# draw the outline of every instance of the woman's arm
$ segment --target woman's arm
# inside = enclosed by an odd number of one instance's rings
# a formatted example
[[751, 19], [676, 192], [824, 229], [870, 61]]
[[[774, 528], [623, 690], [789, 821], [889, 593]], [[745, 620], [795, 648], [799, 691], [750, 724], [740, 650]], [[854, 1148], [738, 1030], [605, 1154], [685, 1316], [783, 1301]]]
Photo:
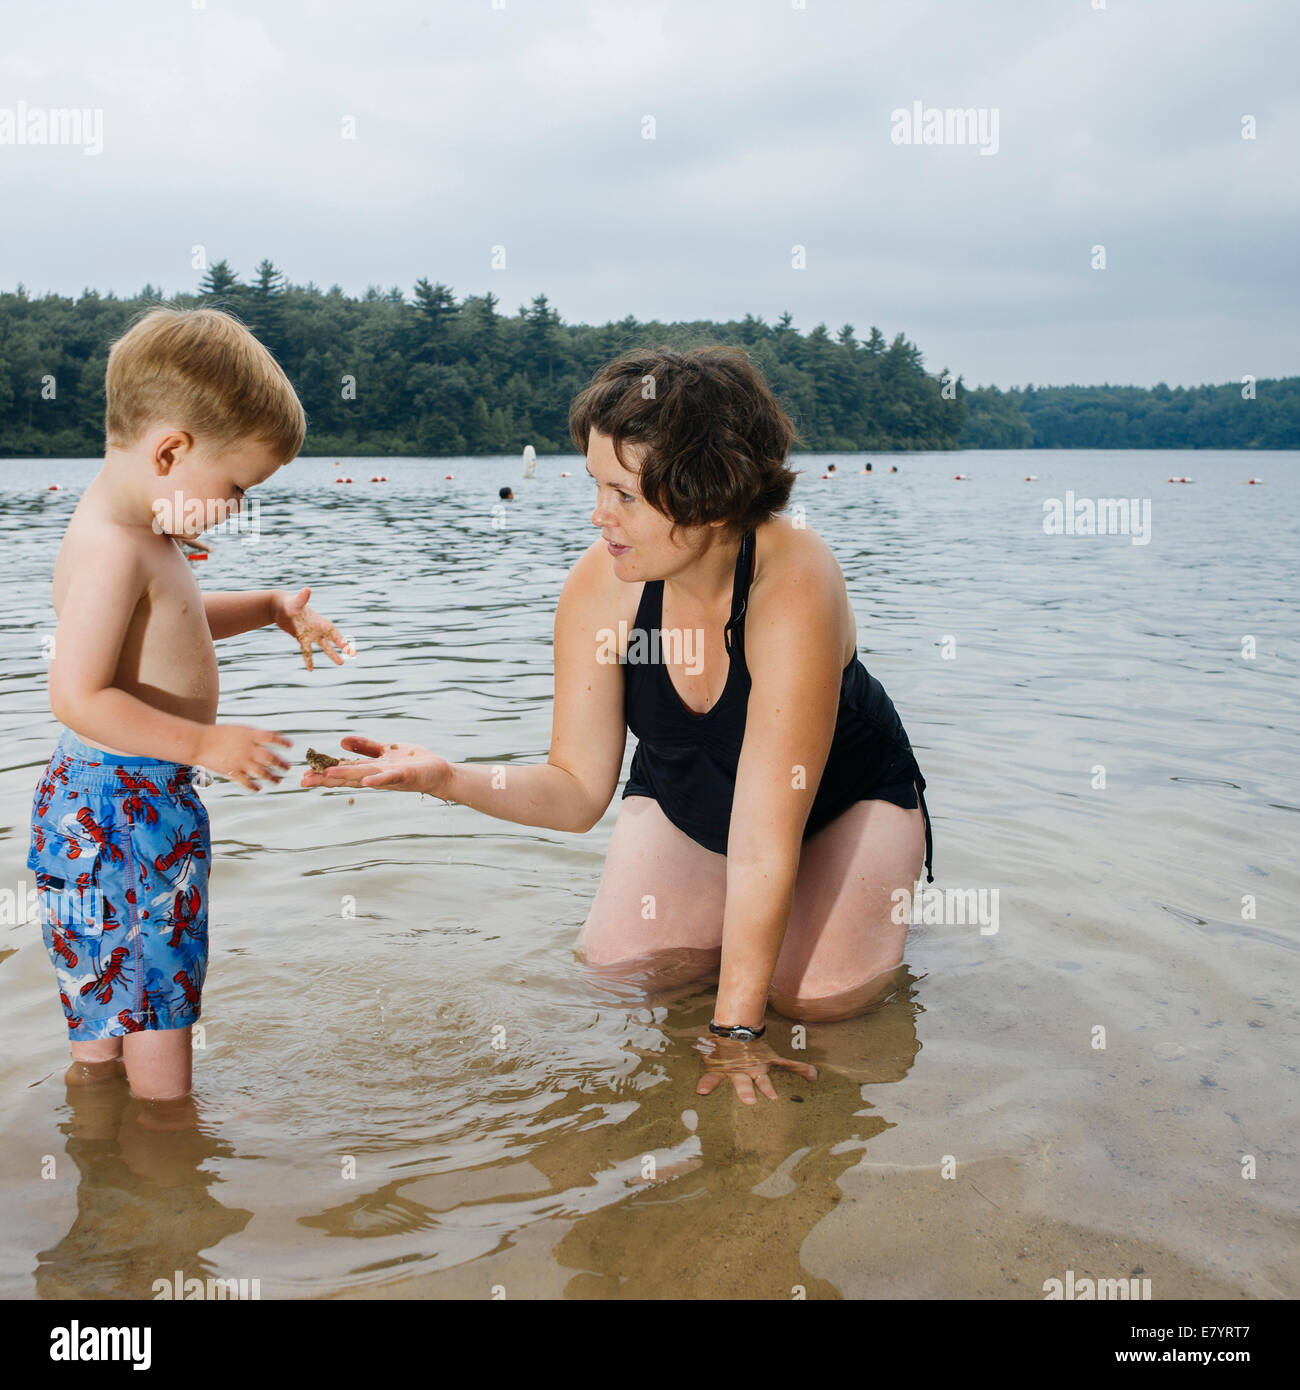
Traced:
[[585, 551], [565, 581], [557, 607], [553, 640], [554, 694], [551, 743], [546, 764], [497, 768], [483, 764], [455, 764], [445, 797], [501, 819], [565, 831], [585, 832], [595, 825], [610, 804], [621, 770], [627, 732], [623, 714], [623, 672], [617, 663], [599, 662], [598, 630], [617, 626], [611, 607], [611, 585], [621, 584], [612, 574], [603, 541]]
[[451, 764], [425, 750], [405, 745], [384, 745], [355, 735], [343, 740], [343, 748], [364, 754], [373, 761], [329, 767], [324, 774], [305, 773], [301, 785], [362, 785], [429, 793], [507, 821], [565, 831], [585, 832], [595, 825], [610, 804], [621, 770], [627, 731], [623, 716], [623, 676], [620, 664], [598, 660], [605, 647], [596, 636], [601, 629], [616, 628], [620, 581], [612, 574], [603, 542], [597, 542], [576, 562], [562, 589], [555, 617], [553, 650], [555, 687], [551, 743], [547, 763], [530, 765]]
[[836, 722], [846, 632], [843, 576], [828, 546], [807, 531], [770, 563], [761, 586], [755, 581], [745, 619], [744, 641], [751, 686], [729, 831], [721, 968], [715, 1016], [719, 1024], [761, 1025], [771, 980], [787, 929], [805, 826], [824, 769]]

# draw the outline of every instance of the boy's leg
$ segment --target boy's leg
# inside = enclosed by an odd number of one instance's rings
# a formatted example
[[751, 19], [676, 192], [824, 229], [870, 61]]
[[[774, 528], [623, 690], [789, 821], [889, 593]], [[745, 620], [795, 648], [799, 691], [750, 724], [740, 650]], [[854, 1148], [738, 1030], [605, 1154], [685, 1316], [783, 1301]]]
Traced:
[[65, 1085], [91, 1085], [119, 1079], [124, 1075], [122, 1060], [122, 1037], [109, 1037], [90, 1041], [71, 1041], [70, 1047], [72, 1062], [65, 1074]]
[[124, 1038], [115, 1040], [121, 1043], [127, 1078], [132, 1096], [140, 1100], [163, 1101], [179, 1099], [189, 1093], [192, 1083], [191, 1025], [179, 1028], [149, 1030], [131, 1033]]

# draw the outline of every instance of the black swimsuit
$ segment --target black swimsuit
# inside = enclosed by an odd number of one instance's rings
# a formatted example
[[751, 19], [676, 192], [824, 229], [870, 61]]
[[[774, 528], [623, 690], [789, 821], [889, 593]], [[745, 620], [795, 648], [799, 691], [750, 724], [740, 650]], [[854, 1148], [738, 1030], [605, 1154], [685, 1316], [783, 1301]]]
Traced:
[[[678, 695], [664, 661], [630, 662], [625, 666], [624, 714], [627, 726], [638, 739], [623, 795], [653, 798], [673, 824], [706, 849], [725, 854], [751, 681], [744, 655], [743, 621], [753, 569], [754, 532], [744, 535], [737, 559], [730, 618], [723, 637], [731, 657], [726, 685], [715, 706], [701, 714], [689, 710]], [[856, 653], [843, 671], [835, 731], [823, 774], [802, 836], [806, 840], [858, 800], [881, 799], [911, 810], [919, 803], [925, 820], [927, 882], [933, 882], [931, 824], [923, 793], [926, 785], [896, 710], [879, 681], [869, 674]], [[647, 635], [661, 627], [663, 580], [645, 581], [633, 628]]]

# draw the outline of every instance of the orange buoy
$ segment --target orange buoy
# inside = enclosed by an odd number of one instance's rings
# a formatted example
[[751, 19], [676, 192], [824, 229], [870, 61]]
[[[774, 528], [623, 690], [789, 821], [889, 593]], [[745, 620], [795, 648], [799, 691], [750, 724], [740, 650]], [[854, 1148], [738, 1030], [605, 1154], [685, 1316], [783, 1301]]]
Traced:
[[1248, 480], [1249, 484], [1253, 485], [1262, 483], [1262, 479], [1253, 477]]
[[448, 480], [452, 480], [453, 476], [454, 475], [447, 474], [449, 475], [445, 475], [445, 479]]
[[59, 490], [58, 485], [56, 484], [51, 484], [48, 489], [50, 491], [55, 491]]

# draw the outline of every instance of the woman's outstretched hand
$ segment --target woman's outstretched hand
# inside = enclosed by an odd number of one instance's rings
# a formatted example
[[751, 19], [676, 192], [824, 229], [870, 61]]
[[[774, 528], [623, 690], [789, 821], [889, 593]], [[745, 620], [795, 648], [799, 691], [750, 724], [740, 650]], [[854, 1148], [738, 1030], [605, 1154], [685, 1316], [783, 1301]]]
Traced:
[[750, 1042], [706, 1034], [696, 1042], [695, 1047], [704, 1057], [704, 1072], [697, 1087], [697, 1094], [709, 1095], [728, 1075], [742, 1103], [756, 1104], [755, 1085], [768, 1099], [777, 1100], [778, 1096], [769, 1075], [773, 1068], [788, 1068], [811, 1082], [817, 1078], [816, 1068], [810, 1064], [780, 1057], [762, 1039]]
[[362, 755], [364, 761], [339, 763], [320, 773], [310, 769], [304, 773], [300, 785], [304, 787], [323, 786], [329, 787], [358, 786], [422, 793], [445, 797], [453, 775], [452, 764], [422, 746], [404, 743], [383, 743], [361, 736], [349, 736], [341, 740], [341, 747], [346, 751]]

